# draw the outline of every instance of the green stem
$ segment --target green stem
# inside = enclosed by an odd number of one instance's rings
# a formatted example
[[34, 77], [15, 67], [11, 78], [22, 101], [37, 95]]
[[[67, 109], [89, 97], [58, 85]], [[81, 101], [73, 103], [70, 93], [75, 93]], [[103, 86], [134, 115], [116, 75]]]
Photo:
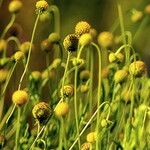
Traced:
[[[96, 48], [98, 55], [98, 63], [99, 67], [97, 68], [99, 68], [98, 75], [98, 84], [97, 99], [97, 109], [98, 109], [101, 103], [101, 84], [102, 80], [101, 77], [102, 79], [101, 75], [102, 73], [101, 72], [102, 68], [101, 57], [101, 51], [98, 46], [94, 43], [91, 44]], [[99, 131], [99, 124], [100, 112], [99, 110], [97, 114], [96, 128], [96, 132], [98, 135]], [[96, 140], [96, 150], [99, 150], [99, 135]]]
[[65, 85], [65, 81], [68, 68], [71, 54], [71, 52], [68, 52], [68, 55], [65, 69], [62, 82], [62, 90], [64, 86]]
[[15, 144], [15, 148], [16, 150], [20, 147], [18, 147], [20, 132], [20, 127], [21, 123], [20, 125], [21, 112], [21, 108], [19, 106], [18, 108], [18, 113], [17, 120], [16, 131]]
[[38, 22], [40, 14], [39, 16], [39, 13], [37, 17], [34, 25], [32, 34], [31, 39], [29, 50], [27, 60], [24, 71], [20, 79], [18, 89], [19, 91], [21, 89], [21, 85], [25, 75], [26, 74], [30, 59], [31, 55], [32, 46], [35, 34], [36, 29]]
[[13, 24], [16, 18], [16, 14], [13, 14], [9, 23], [3, 31], [2, 36], [1, 34], [1, 39], [3, 39], [10, 28]]
[[60, 13], [58, 7], [54, 5], [51, 5], [49, 9], [50, 12], [53, 13], [54, 17], [54, 32], [58, 33], [59, 35], [60, 33]]
[[90, 70], [90, 87], [89, 94], [90, 100], [89, 98], [89, 103], [90, 117], [92, 115], [92, 111], [93, 97], [93, 79], [94, 65], [94, 56], [93, 51], [88, 51], [90, 52], [89, 55], [91, 57]]
[[2, 96], [3, 96], [6, 90], [10, 80], [16, 67], [17, 63], [16, 61], [14, 65], [12, 68], [12, 70], [11, 70], [9, 75], [5, 84], [2, 92]]
[[[124, 45], [127, 45], [126, 36], [124, 27], [124, 23], [123, 18], [122, 9], [120, 4], [118, 4], [118, 11], [120, 24], [121, 32], [123, 40]], [[129, 61], [129, 58], [128, 53], [129, 49], [128, 51], [127, 47], [125, 47], [126, 63], [126, 65]]]
[[106, 101], [102, 103], [97, 109], [91, 117], [82, 130], [79, 135], [69, 149], [70, 150], [72, 150], [75, 145], [76, 144], [78, 140], [82, 135], [89, 125], [93, 120], [94, 118], [97, 114], [101, 107], [106, 104], [110, 104], [108, 103], [110, 102]]

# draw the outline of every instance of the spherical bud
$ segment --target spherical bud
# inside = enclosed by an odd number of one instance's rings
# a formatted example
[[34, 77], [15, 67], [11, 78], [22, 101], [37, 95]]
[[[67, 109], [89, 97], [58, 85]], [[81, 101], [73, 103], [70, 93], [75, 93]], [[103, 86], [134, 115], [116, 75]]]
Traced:
[[100, 33], [98, 37], [98, 44], [102, 46], [103, 47], [107, 48], [111, 46], [112, 46], [113, 42], [113, 34], [109, 32], [105, 32], [107, 31]]
[[102, 78], [107, 78], [109, 75], [110, 71], [108, 67], [106, 67], [102, 69]]
[[41, 124], [45, 124], [52, 115], [53, 112], [50, 106], [48, 106], [50, 105], [44, 102], [38, 102], [40, 103], [36, 104], [32, 110], [33, 117]]
[[12, 96], [12, 99], [13, 103], [19, 106], [21, 106], [26, 103], [28, 102], [28, 97], [29, 99], [27, 92], [23, 90], [18, 90], [14, 92]]
[[78, 37], [74, 34], [69, 34], [71, 35], [67, 35], [64, 40], [63, 43], [65, 50], [69, 51], [67, 52], [72, 52], [77, 50], [78, 46]]
[[0, 148], [1, 150], [4, 145], [6, 141], [6, 138], [2, 135], [0, 135]]
[[[28, 53], [30, 46], [30, 42], [27, 41], [27, 42], [22, 43], [20, 47], [20, 49], [23, 53], [24, 51], [24, 54]], [[33, 46], [32, 44], [32, 48], [33, 50]]]
[[96, 141], [97, 136], [96, 132], [91, 132], [87, 135], [86, 139], [88, 143], [89, 142], [92, 143]]
[[121, 64], [124, 60], [124, 55], [122, 53], [118, 53], [116, 55], [118, 63], [119, 61]]
[[42, 73], [42, 79], [54, 79], [56, 76], [56, 72], [53, 68], [52, 70], [44, 70]]
[[60, 38], [61, 39], [59, 34], [54, 32], [50, 34], [48, 38], [48, 40], [52, 43], [56, 44], [60, 42]]
[[115, 73], [114, 78], [115, 82], [117, 83], [121, 83], [126, 80], [124, 79], [127, 79], [128, 73], [126, 70], [119, 70]]
[[11, 13], [18, 13], [22, 7], [23, 4], [22, 3], [20, 0], [12, 0], [10, 3], [8, 8]]
[[102, 119], [101, 122], [101, 126], [103, 127], [107, 127], [108, 123], [109, 122], [105, 119]]
[[53, 48], [53, 44], [47, 39], [46, 39], [42, 41], [41, 44], [41, 49], [46, 52], [50, 52]]
[[64, 89], [61, 89], [61, 96], [64, 97], [72, 97], [74, 94], [74, 87], [71, 85], [66, 85], [62, 88]]
[[87, 85], [81, 85], [80, 89], [81, 93], [85, 93], [89, 91], [89, 86]]
[[24, 57], [24, 53], [21, 51], [19, 51], [15, 53], [14, 56], [15, 61], [21, 61]]
[[34, 80], [35, 82], [40, 81], [42, 76], [40, 72], [38, 71], [33, 71], [30, 76], [30, 78], [29, 76], [30, 80]]
[[79, 36], [83, 35], [81, 34], [89, 33], [91, 28], [91, 26], [89, 25], [90, 24], [85, 21], [80, 21], [82, 22], [78, 22], [75, 27], [75, 34], [77, 34]]
[[143, 12], [135, 10], [134, 11], [131, 17], [131, 21], [134, 23], [140, 21], [141, 20], [143, 16]]
[[72, 61], [73, 66], [79, 66], [84, 64], [85, 62], [83, 59], [73, 58]]
[[69, 106], [67, 102], [61, 101], [63, 102], [58, 103], [55, 109], [55, 115], [59, 117], [66, 116], [64, 115], [68, 114], [69, 110]]
[[40, 1], [36, 2], [36, 8], [39, 13], [42, 13], [47, 10], [49, 6], [47, 2], [44, 0], [38, 0]]
[[150, 14], [150, 4], [148, 4], [145, 8], [145, 12], [148, 14]]
[[90, 78], [90, 74], [89, 70], [84, 70], [80, 72], [80, 78], [82, 81], [86, 81]]
[[111, 52], [109, 55], [109, 62], [111, 63], [116, 61], [117, 59], [117, 58], [115, 54], [116, 53]]
[[92, 40], [92, 36], [88, 33], [81, 35], [79, 39], [79, 44], [82, 46], [86, 46], [91, 44]]
[[97, 35], [97, 31], [93, 28], [91, 28], [89, 33], [90, 33], [93, 39], [95, 39]]
[[146, 74], [147, 70], [146, 66], [144, 62], [139, 60], [140, 61], [136, 61], [130, 64], [129, 69], [130, 74], [137, 77], [140, 77], [144, 74]]
[[92, 144], [87, 142], [81, 145], [81, 150], [90, 150], [92, 146], [90, 145]]
[[7, 42], [5, 40], [1, 39], [0, 42], [0, 53], [4, 51], [5, 49], [6, 51]]
[[131, 93], [132, 95], [131, 91], [127, 90], [129, 89], [124, 89], [126, 90], [123, 90], [122, 94], [121, 94], [123, 102], [124, 101], [126, 102], [124, 103], [129, 103], [131, 99]]
[[4, 69], [0, 69], [0, 83], [2, 83], [6, 81], [8, 74], [9, 73], [8, 70]]
[[52, 66], [55, 70], [61, 63], [61, 59], [60, 58], [56, 58], [56, 60], [55, 58], [52, 64]]
[[39, 18], [41, 22], [45, 22], [50, 20], [51, 17], [49, 12], [47, 11], [43, 12], [40, 16], [40, 18]]

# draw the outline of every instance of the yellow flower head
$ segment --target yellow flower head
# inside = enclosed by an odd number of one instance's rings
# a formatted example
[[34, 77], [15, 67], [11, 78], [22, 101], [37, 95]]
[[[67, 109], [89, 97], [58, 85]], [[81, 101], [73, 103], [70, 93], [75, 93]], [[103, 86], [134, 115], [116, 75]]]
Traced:
[[91, 28], [91, 26], [89, 25], [90, 24], [85, 21], [81, 21], [77, 23], [75, 27], [75, 34], [77, 34], [79, 36], [83, 35], [81, 34], [89, 33]]
[[28, 95], [26, 91], [22, 90], [18, 90], [14, 92], [12, 96], [12, 99], [13, 103], [14, 103], [19, 106], [23, 105], [24, 104], [28, 101]]

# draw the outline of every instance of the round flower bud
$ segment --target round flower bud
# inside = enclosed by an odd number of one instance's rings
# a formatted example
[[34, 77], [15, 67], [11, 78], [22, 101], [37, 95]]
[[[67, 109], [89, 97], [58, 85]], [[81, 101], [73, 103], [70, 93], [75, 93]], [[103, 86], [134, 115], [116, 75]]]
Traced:
[[48, 40], [52, 43], [56, 44], [59, 43], [60, 39], [61, 39], [59, 34], [54, 32], [50, 34], [48, 38]]
[[148, 4], [145, 8], [145, 12], [148, 14], [150, 14], [150, 4]]
[[89, 33], [91, 28], [91, 26], [89, 25], [90, 24], [85, 21], [81, 21], [77, 23], [75, 27], [75, 34], [77, 34], [79, 36], [83, 35], [81, 34]]
[[41, 44], [41, 49], [46, 52], [50, 52], [53, 48], [53, 44], [51, 42], [50, 43], [48, 39], [46, 39], [42, 41]]
[[[24, 51], [24, 54], [28, 53], [30, 46], [30, 42], [27, 41], [27, 42], [22, 43], [20, 47], [20, 49], [23, 53]], [[33, 46], [32, 44], [32, 48], [33, 50]]]
[[113, 42], [113, 34], [109, 32], [105, 32], [107, 31], [100, 33], [98, 36], [98, 44], [102, 46], [103, 47], [107, 48], [111, 46], [112, 46]]
[[81, 150], [90, 150], [92, 146], [90, 145], [92, 144], [87, 142], [81, 145]]
[[82, 46], [86, 46], [91, 44], [92, 40], [92, 36], [88, 33], [81, 35], [79, 39], [79, 44]]
[[0, 69], [0, 83], [2, 83], [6, 81], [8, 74], [8, 70], [4, 69]]
[[132, 95], [131, 91], [127, 89], [125, 89], [124, 91], [123, 89], [122, 95], [121, 93], [122, 99], [125, 103], [129, 103], [131, 99], [131, 95]]
[[95, 39], [97, 35], [97, 31], [93, 28], [91, 28], [89, 33], [90, 33], [93, 39]]
[[134, 11], [131, 17], [131, 21], [134, 23], [140, 21], [141, 20], [143, 16], [143, 12], [135, 10]]
[[66, 50], [70, 52], [76, 51], [78, 47], [78, 37], [74, 34], [69, 34], [71, 35], [67, 35], [64, 40], [63, 43], [65, 50]]
[[66, 116], [64, 115], [68, 114], [69, 110], [69, 106], [67, 102], [63, 102], [63, 101], [59, 103], [58, 103], [55, 109], [55, 115], [59, 117]]
[[88, 143], [89, 142], [92, 143], [96, 141], [97, 136], [96, 132], [91, 132], [87, 135], [86, 139]]
[[89, 86], [87, 85], [81, 85], [80, 89], [81, 93], [84, 93], [88, 92], [89, 88]]
[[6, 48], [7, 44], [5, 40], [1, 39], [0, 42], [0, 53], [4, 51], [5, 49], [6, 51]]
[[29, 76], [30, 80], [34, 80], [36, 82], [40, 80], [41, 80], [41, 76], [42, 76], [40, 72], [38, 71], [33, 71], [30, 76], [30, 78]]
[[36, 2], [36, 9], [41, 13], [47, 10], [49, 6], [47, 2], [44, 0], [38, 0], [40, 1]]
[[110, 68], [106, 67], [102, 69], [102, 78], [107, 78], [109, 75], [110, 70], [108, 69]]
[[74, 93], [74, 87], [71, 85], [66, 85], [62, 88], [64, 89], [61, 89], [61, 96], [64, 97], [72, 97]]
[[111, 52], [109, 55], [109, 62], [111, 63], [116, 61], [117, 59], [117, 58], [115, 54], [116, 53]]
[[101, 122], [101, 126], [103, 127], [107, 127], [108, 123], [109, 122], [105, 119], [102, 119]]
[[8, 8], [11, 13], [18, 13], [22, 7], [23, 4], [22, 3], [20, 0], [12, 0], [10, 3]]
[[12, 96], [12, 99], [13, 103], [14, 103], [19, 106], [23, 105], [24, 104], [28, 101], [28, 95], [26, 91], [22, 90], [18, 90], [14, 92]]
[[73, 58], [72, 61], [73, 66], [77, 66], [82, 65], [85, 63], [83, 59]]
[[61, 59], [60, 58], [56, 58], [56, 60], [55, 58], [52, 64], [52, 66], [55, 70], [61, 63]]
[[80, 72], [80, 78], [82, 81], [86, 81], [90, 78], [90, 74], [89, 70], [84, 70]]
[[51, 17], [49, 12], [47, 11], [43, 12], [40, 16], [40, 18], [39, 18], [41, 22], [45, 22], [50, 20]]
[[122, 53], [118, 53], [116, 54], [115, 54], [117, 58], [118, 63], [119, 62], [123, 62], [124, 60], [124, 55]]
[[24, 53], [21, 51], [19, 51], [15, 53], [14, 56], [15, 61], [19, 61], [23, 59], [24, 57]]
[[116, 83], [120, 83], [124, 81], [127, 77], [128, 76], [128, 72], [125, 70], [119, 70], [115, 73], [114, 78], [114, 79]]
[[56, 76], [56, 71], [53, 69], [49, 71], [48, 70], [44, 70], [42, 73], [42, 79], [54, 79]]
[[49, 105], [50, 104], [48, 104], [44, 102], [38, 102], [40, 103], [36, 104], [32, 110], [33, 117], [41, 124], [45, 124], [52, 115], [52, 111], [53, 112]]
[[141, 77], [144, 73], [145, 75], [147, 70], [145, 63], [144, 62], [139, 60], [140, 61], [136, 61], [130, 64], [129, 69], [130, 74], [137, 77]]
[[1, 150], [4, 145], [6, 141], [6, 138], [2, 135], [0, 135], [0, 148]]

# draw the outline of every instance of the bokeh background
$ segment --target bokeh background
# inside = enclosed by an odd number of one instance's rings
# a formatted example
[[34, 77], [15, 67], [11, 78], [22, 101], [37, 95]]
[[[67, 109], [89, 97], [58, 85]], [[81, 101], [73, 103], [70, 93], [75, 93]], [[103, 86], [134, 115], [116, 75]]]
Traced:
[[[74, 32], [74, 28], [76, 23], [81, 20], [86, 20], [99, 32], [107, 30], [110, 30], [115, 21], [118, 19], [117, 3], [120, 3], [122, 7], [124, 16], [125, 29], [131, 31], [133, 36], [142, 23], [140, 22], [133, 24], [130, 18], [132, 10], [135, 9], [142, 11], [144, 11], [145, 6], [150, 2], [149, 0], [122, 0], [118, 1], [114, 0], [47, 0], [51, 4], [55, 4], [59, 7], [61, 16], [61, 35], [63, 40], [65, 35], [69, 34]], [[16, 23], [18, 23], [21, 31], [20, 38], [22, 42], [30, 39], [32, 30], [36, 15], [35, 10], [35, 6], [36, 0], [22, 0], [24, 6], [21, 11], [17, 16]], [[34, 69], [42, 69], [45, 63], [45, 58], [44, 54], [40, 50], [40, 41], [48, 37], [49, 34], [53, 29], [51, 21], [43, 23], [39, 23], [36, 34], [36, 38], [34, 42], [36, 45], [36, 49], [33, 53], [31, 62]], [[140, 54], [143, 60], [150, 66], [150, 60], [149, 62], [150, 54], [150, 16], [149, 18], [140, 32], [139, 32], [135, 42], [133, 43], [135, 48]], [[8, 5], [11, 0], [3, 0], [2, 5], [0, 9], [0, 33], [2, 31], [9, 21], [11, 16], [8, 10]], [[117, 33], [120, 34], [119, 27]]]

